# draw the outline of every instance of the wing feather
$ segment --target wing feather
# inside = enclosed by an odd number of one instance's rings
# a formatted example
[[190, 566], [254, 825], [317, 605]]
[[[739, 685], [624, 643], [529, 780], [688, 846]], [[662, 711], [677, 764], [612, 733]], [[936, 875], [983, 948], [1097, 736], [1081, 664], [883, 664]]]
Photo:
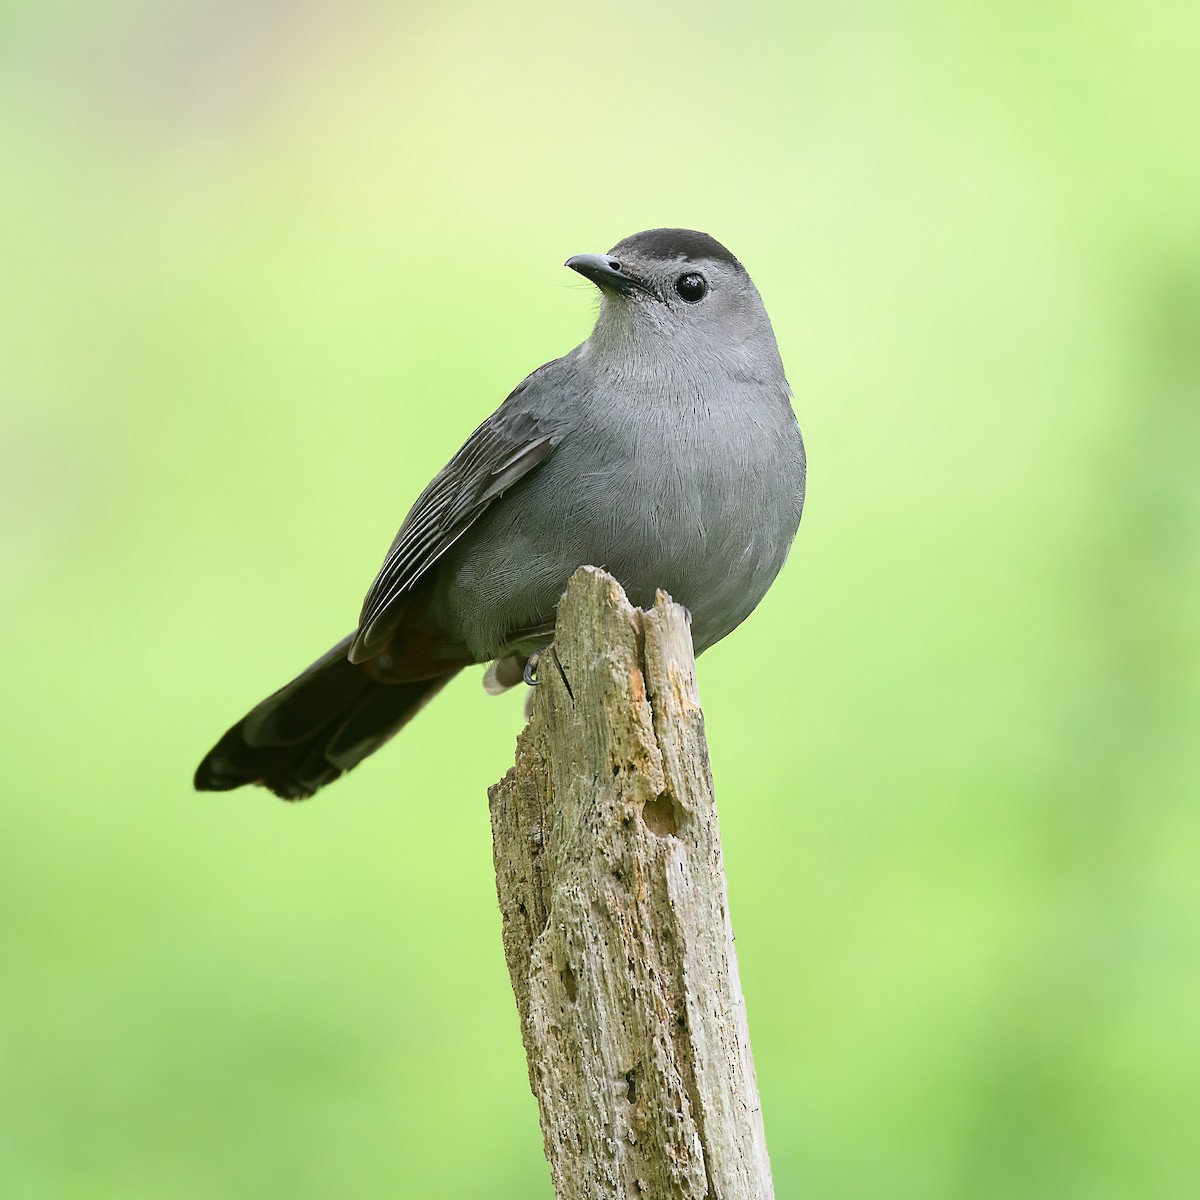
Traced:
[[358, 632], [349, 654], [351, 662], [360, 662], [376, 653], [391, 633], [402, 612], [404, 598], [448, 550], [496, 499], [545, 460], [561, 437], [547, 422], [528, 411], [511, 411], [508, 406], [531, 382], [533, 375], [512, 394], [506, 404], [479, 426], [418, 498], [403, 523], [364, 602]]

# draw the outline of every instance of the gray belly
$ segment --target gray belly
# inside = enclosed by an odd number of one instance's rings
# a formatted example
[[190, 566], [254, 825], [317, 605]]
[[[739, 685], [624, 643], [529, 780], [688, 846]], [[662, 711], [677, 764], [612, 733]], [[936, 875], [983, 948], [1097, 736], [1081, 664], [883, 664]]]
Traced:
[[441, 597], [467, 645], [480, 661], [503, 653], [516, 632], [552, 622], [558, 600], [571, 573], [583, 563], [603, 567], [620, 581], [634, 604], [648, 608], [660, 587], [691, 611], [693, 639], [697, 654], [725, 636], [754, 610], [782, 566], [800, 518], [804, 484], [803, 446], [793, 420], [788, 434], [750, 452], [741, 446], [735, 466], [726, 455], [697, 453], [695, 447], [668, 448], [659, 455], [600, 455], [592, 446], [563, 444], [536, 473], [504, 495], [448, 554], [442, 573]]

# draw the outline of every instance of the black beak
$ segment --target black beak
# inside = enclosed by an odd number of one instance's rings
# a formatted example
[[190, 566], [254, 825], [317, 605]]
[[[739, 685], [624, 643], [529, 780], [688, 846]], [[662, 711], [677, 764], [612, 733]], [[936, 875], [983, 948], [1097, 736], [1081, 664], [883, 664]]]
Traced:
[[580, 254], [567, 259], [565, 265], [604, 289], [611, 289], [623, 295], [628, 295], [637, 290], [658, 299], [658, 292], [647, 283], [628, 272], [618, 260], [608, 255]]

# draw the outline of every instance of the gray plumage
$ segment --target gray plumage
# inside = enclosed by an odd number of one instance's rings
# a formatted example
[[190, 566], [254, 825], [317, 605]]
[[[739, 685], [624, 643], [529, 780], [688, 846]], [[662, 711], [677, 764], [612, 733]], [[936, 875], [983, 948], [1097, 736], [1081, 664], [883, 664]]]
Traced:
[[490, 690], [516, 681], [513, 663], [544, 647], [551, 636], [556, 603], [571, 573], [583, 563], [605, 567], [621, 582], [634, 603], [647, 607], [660, 586], [690, 610], [697, 654], [725, 636], [755, 609], [784, 562], [800, 519], [805, 485], [805, 454], [770, 321], [750, 276], [726, 249], [707, 235], [684, 230], [653, 230], [626, 238], [605, 255], [578, 255], [567, 263], [601, 288], [600, 312], [589, 340], [530, 375], [476, 431], [415, 502], [363, 604], [358, 631], [232, 728], [197, 770], [196, 786], [214, 791], [258, 781], [290, 799], [308, 795], [382, 745], [455, 672], [469, 662], [503, 661], [489, 673]]

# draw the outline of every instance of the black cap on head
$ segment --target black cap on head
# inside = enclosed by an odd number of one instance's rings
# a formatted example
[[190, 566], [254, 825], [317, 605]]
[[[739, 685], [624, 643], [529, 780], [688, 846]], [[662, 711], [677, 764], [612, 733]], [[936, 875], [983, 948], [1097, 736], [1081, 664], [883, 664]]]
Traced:
[[661, 228], [638, 233], [621, 240], [609, 253], [614, 256], [630, 253], [640, 257], [668, 262], [682, 259], [691, 261], [710, 260], [723, 262], [740, 269], [741, 264], [723, 245], [706, 233], [681, 228]]

